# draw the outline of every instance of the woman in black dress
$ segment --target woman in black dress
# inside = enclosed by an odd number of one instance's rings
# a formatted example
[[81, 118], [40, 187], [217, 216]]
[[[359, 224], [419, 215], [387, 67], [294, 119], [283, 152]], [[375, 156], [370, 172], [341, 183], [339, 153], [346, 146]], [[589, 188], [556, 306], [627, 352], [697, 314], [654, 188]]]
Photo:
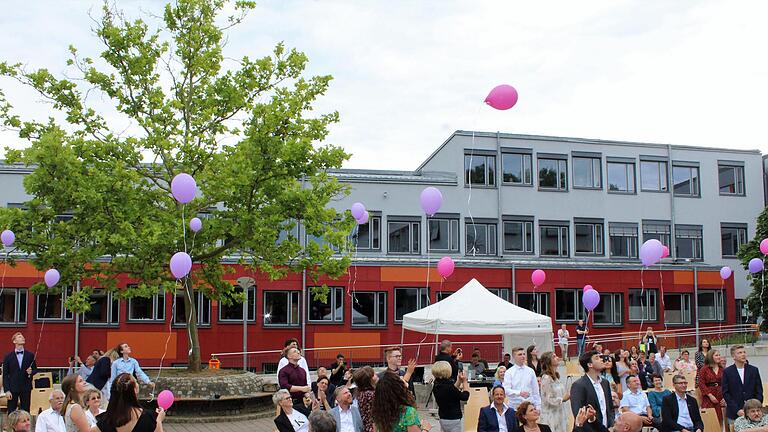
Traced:
[[101, 432], [163, 432], [162, 424], [166, 412], [160, 407], [154, 413], [141, 407], [138, 400], [139, 388], [134, 376], [124, 373], [117, 376], [113, 382], [110, 389], [111, 397], [106, 412], [98, 415], [96, 426], [90, 430]]

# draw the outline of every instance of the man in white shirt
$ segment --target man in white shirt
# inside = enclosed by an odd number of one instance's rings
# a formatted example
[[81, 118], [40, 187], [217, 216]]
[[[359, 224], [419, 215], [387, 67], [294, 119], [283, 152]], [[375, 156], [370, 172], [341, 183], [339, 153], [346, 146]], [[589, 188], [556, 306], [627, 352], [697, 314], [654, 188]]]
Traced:
[[336, 401], [336, 406], [330, 411], [336, 423], [336, 432], [363, 432], [363, 422], [358, 408], [352, 405], [353, 399], [351, 392], [346, 386], [339, 386], [336, 390], [334, 394]]
[[539, 411], [541, 407], [541, 401], [537, 379], [534, 370], [526, 365], [526, 356], [525, 349], [521, 347], [515, 347], [512, 351], [512, 357], [514, 364], [511, 368], [506, 371], [503, 384], [504, 389], [509, 401], [508, 406], [514, 410], [524, 401], [530, 401]]
[[656, 362], [658, 362], [663, 372], [671, 372], [673, 369], [671, 358], [667, 355], [667, 351], [665, 346], [660, 346], [658, 355], [656, 357]]
[[59, 390], [54, 390], [49, 397], [50, 407], [39, 414], [36, 421], [35, 432], [66, 432], [66, 426], [63, 418], [59, 413], [64, 401], [65, 397], [64, 393]]
[[[289, 361], [286, 355], [287, 350], [291, 348], [298, 348], [298, 340], [294, 338], [286, 340], [284, 344], [283, 355], [279, 361], [277, 368], [276, 375], [279, 374], [280, 370], [287, 365], [288, 365]], [[307, 381], [307, 385], [311, 387], [312, 386], [312, 382], [309, 370], [308, 365], [305, 358], [301, 356], [298, 362], [298, 366], [304, 369], [306, 373]]]
[[653, 411], [647, 396], [641, 389], [640, 381], [637, 376], [632, 375], [627, 378], [628, 391], [624, 392], [620, 405], [622, 412], [632, 412], [642, 417], [644, 426], [653, 426], [658, 428], [662, 425], [659, 418], [658, 424], [654, 424]]

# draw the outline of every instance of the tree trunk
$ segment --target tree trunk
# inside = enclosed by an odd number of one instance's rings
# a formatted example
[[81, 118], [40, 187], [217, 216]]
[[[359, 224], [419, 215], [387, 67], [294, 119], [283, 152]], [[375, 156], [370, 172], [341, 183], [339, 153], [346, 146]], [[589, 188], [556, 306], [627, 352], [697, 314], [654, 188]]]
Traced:
[[201, 368], [201, 359], [199, 337], [197, 323], [197, 314], [194, 301], [193, 301], [195, 293], [190, 283], [189, 278], [185, 278], [184, 289], [184, 302], [186, 314], [186, 324], [187, 328], [189, 349], [188, 354], [188, 371], [195, 372], [200, 372]]

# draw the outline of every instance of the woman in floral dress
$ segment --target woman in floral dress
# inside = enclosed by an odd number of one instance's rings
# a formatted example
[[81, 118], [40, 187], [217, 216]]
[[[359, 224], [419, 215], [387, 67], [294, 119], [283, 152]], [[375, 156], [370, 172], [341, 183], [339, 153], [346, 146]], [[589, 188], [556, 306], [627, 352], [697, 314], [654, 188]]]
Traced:
[[567, 432], [568, 416], [565, 403], [569, 399], [569, 395], [565, 390], [565, 383], [561, 380], [557, 370], [560, 360], [553, 352], [546, 352], [541, 356], [540, 361], [542, 370], [541, 381], [541, 412], [539, 423], [548, 425], [552, 432]]

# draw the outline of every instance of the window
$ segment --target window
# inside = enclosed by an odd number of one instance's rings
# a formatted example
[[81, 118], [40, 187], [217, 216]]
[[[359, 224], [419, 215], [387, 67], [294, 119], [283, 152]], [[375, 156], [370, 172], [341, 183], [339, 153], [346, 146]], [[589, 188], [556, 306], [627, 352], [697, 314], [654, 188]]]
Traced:
[[629, 321], [657, 321], [658, 310], [657, 293], [658, 289], [629, 289]]
[[671, 223], [664, 221], [643, 221], [643, 242], [647, 241], [650, 239], [655, 239], [660, 241], [664, 245], [669, 247], [671, 244]]
[[466, 255], [472, 255], [495, 256], [497, 253], [496, 249], [497, 235], [497, 227], [495, 223], [465, 223], [466, 241]]
[[[202, 291], [194, 291], [193, 289], [192, 296], [197, 316], [197, 324], [201, 326], [209, 326], [211, 323], [211, 302], [209, 298], [205, 297]], [[183, 289], [176, 293], [173, 314], [173, 323], [179, 325], [186, 325], [187, 323], [185, 299], [186, 293]]]
[[104, 289], [97, 289], [92, 292], [89, 299], [91, 305], [90, 310], [82, 314], [82, 323], [85, 325], [114, 325], [119, 324], [119, 299], [112, 293]]
[[700, 321], [725, 321], [725, 309], [724, 290], [700, 290], [698, 294], [697, 317]]
[[555, 317], [556, 321], [575, 321], [586, 318], [585, 310], [583, 306], [581, 289], [555, 289]]
[[719, 191], [721, 195], [745, 195], [744, 180], [744, 166], [728, 165], [721, 162], [718, 165], [718, 171]]
[[539, 179], [539, 189], [560, 190], [564, 191], [567, 190], [567, 160], [563, 159], [552, 159], [539, 157], [538, 161]]
[[623, 325], [623, 307], [622, 294], [618, 293], [600, 293], [600, 302], [593, 312], [594, 323], [597, 325]]
[[748, 241], [747, 236], [747, 228], [746, 224], [731, 224], [721, 223], [721, 234], [722, 256], [724, 257], [731, 257], [735, 258], [740, 247]]
[[358, 251], [380, 251], [381, 249], [380, 241], [381, 221], [381, 216], [370, 216], [367, 224], [356, 224], [350, 239]]
[[532, 218], [529, 220], [511, 220], [503, 222], [504, 236], [504, 252], [515, 254], [533, 254], [534, 250], [533, 235], [533, 221]]
[[265, 327], [288, 326], [299, 326], [299, 321], [300, 291], [264, 291], [264, 313], [263, 318]]
[[641, 171], [641, 191], [663, 192], [668, 192], [667, 167], [667, 162], [661, 161], [640, 161]]
[[413, 221], [388, 221], [388, 253], [397, 254], [420, 254], [420, 223]]
[[664, 294], [664, 305], [665, 323], [670, 324], [691, 324], [691, 294]]
[[685, 258], [697, 260], [703, 260], [703, 249], [702, 226], [698, 225], [675, 225], [675, 238], [676, 258]]
[[491, 187], [495, 186], [495, 156], [474, 154], [465, 154], [465, 185], [487, 186]]
[[578, 255], [604, 255], [603, 222], [588, 222], [574, 220], [575, 242], [575, 253]]
[[344, 287], [329, 287], [327, 295], [324, 300], [316, 297], [312, 292], [319, 287], [313, 287], [308, 290], [308, 320], [314, 322], [343, 322], [343, 309]]
[[540, 225], [540, 255], [545, 256], [554, 256], [569, 257], [569, 239], [568, 226], [558, 225], [550, 225], [542, 222]]
[[505, 288], [487, 288], [490, 292], [494, 294], [498, 297], [506, 301], [509, 301], [509, 289]]
[[609, 223], [610, 254], [611, 258], [638, 258], [638, 228], [636, 224]]
[[71, 288], [66, 288], [59, 294], [37, 294], [37, 311], [36, 320], [71, 320], [73, 317], [72, 312], [68, 311], [64, 306], [64, 302], [68, 293], [72, 291]]
[[683, 166], [673, 165], [673, 171], [674, 193], [675, 196], [685, 196], [696, 197], [700, 196], [699, 183], [699, 168], [695, 166]]
[[455, 292], [447, 291], [438, 291], [437, 294], [437, 301], [441, 301], [447, 298]]
[[165, 296], [164, 291], [148, 298], [142, 297], [134, 297], [129, 299], [128, 304], [129, 311], [128, 316], [128, 320], [142, 320], [165, 321]]
[[352, 326], [386, 326], [387, 322], [386, 317], [387, 292], [355, 292], [353, 295]]
[[394, 293], [395, 299], [395, 321], [402, 321], [403, 315], [421, 309], [429, 304], [428, 288], [395, 288]]
[[428, 243], [429, 251], [448, 252], [459, 252], [459, 221], [456, 219], [428, 219], [428, 231], [429, 241]]
[[27, 317], [27, 291], [21, 289], [7, 288], [0, 291], [0, 324], [22, 324], [26, 323]]
[[532, 185], [532, 158], [531, 154], [511, 153], [503, 153], [502, 156], [503, 181], [505, 184], [522, 185]]
[[[218, 302], [219, 316], [219, 321], [225, 322], [232, 321], [242, 323], [243, 319], [243, 304], [234, 301], [234, 298], [232, 304], [227, 305], [220, 301]], [[256, 322], [256, 286], [249, 286], [247, 293], [247, 306], [248, 322]], [[237, 283], [233, 288], [233, 294], [239, 294], [243, 293], [243, 288]], [[231, 294], [229, 299], [232, 299]]]
[[521, 307], [543, 315], [550, 316], [549, 305], [549, 294], [544, 292], [538, 292], [536, 293], [517, 293], [517, 305]]
[[608, 192], [627, 193], [631, 194], [635, 193], [635, 165], [634, 161], [630, 162], [626, 161], [609, 160], [607, 164]]
[[573, 169], [573, 184], [574, 188], [602, 189], [601, 164], [601, 157], [572, 157]]

